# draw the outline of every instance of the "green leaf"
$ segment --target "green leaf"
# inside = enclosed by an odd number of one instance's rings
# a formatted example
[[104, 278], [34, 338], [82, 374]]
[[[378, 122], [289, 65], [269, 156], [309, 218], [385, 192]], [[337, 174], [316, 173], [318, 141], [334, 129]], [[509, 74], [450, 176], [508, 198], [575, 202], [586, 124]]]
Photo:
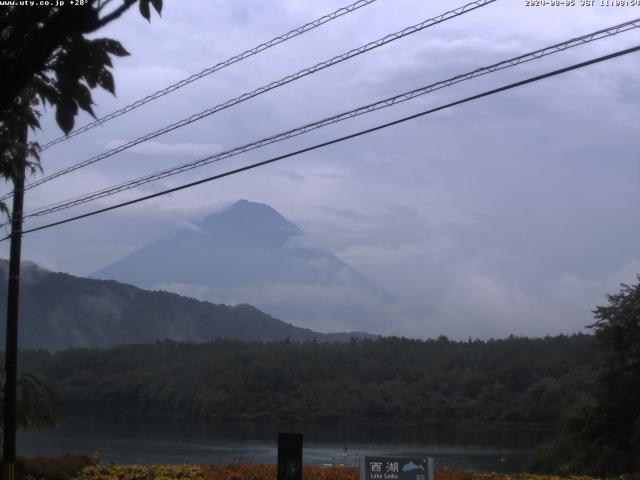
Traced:
[[149, 0], [140, 0], [139, 5], [140, 12], [143, 17], [148, 21], [150, 21], [150, 17]]
[[66, 135], [73, 129], [74, 123], [74, 114], [67, 108], [59, 104], [58, 105], [56, 111], [56, 120], [59, 126]]
[[[100, 68], [105, 65], [112, 66], [111, 58], [108, 52], [104, 46], [100, 43], [93, 43], [87, 53], [87, 61], [89, 62], [89, 66]], [[83, 68], [86, 69], [87, 65]]]
[[47, 104], [54, 105], [57, 101], [57, 92], [55, 88], [47, 81], [40, 78], [36, 78], [33, 82], [33, 86], [35, 94], [39, 97], [41, 102], [43, 106]]
[[108, 53], [116, 56], [121, 57], [130, 55], [128, 51], [124, 48], [120, 42], [112, 39], [106, 38], [92, 40], [94, 44], [99, 45]]
[[95, 114], [92, 108], [93, 103], [90, 91], [85, 85], [79, 83], [75, 85], [73, 92], [75, 100], [80, 107], [85, 111], [89, 113], [95, 118]]
[[161, 0], [151, 0], [151, 3], [158, 14], [160, 15], [162, 10], [163, 5], [163, 1]]
[[86, 73], [85, 71], [84, 79], [85, 81], [88, 85], [90, 89], [95, 89], [98, 84], [99, 76], [101, 72], [100, 71], [96, 71], [96, 69], [88, 69]]
[[56, 106], [56, 119], [60, 127], [66, 134], [73, 129], [74, 119], [78, 112], [78, 104], [75, 99], [73, 94], [74, 84], [67, 79], [58, 82], [58, 86], [60, 94], [58, 102]]
[[108, 91], [112, 94], [115, 94], [115, 86], [113, 76], [109, 71], [105, 69], [99, 75], [97, 81], [100, 86], [104, 89]]

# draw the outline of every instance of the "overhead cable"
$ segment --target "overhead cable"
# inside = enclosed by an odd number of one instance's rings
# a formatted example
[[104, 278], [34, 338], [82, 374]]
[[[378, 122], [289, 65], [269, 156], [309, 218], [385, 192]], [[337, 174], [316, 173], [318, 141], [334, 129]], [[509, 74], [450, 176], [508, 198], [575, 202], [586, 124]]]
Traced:
[[[364, 130], [337, 138], [292, 152], [212, 176], [159, 192], [79, 215], [25, 230], [21, 233], [26, 234], [50, 228], [128, 206], [216, 180], [263, 166], [288, 158], [358, 137], [393, 126], [446, 109], [529, 84], [618, 57], [640, 51], [640, 44], [633, 47], [596, 58], [513, 83], [434, 108], [430, 109]], [[5, 236], [0, 241], [6, 240], [11, 237]]]
[[246, 59], [268, 49], [305, 33], [322, 25], [370, 4], [378, 0], [359, 0], [351, 4], [338, 9], [315, 20], [274, 38], [257, 46], [229, 58], [188, 77], [117, 110], [101, 117], [72, 131], [68, 134], [60, 136], [43, 145], [39, 151], [44, 151], [52, 146], [69, 139], [103, 124], [113, 119], [135, 110], [143, 105], [166, 95], [215, 72]]
[[201, 158], [193, 161], [87, 194], [40, 207], [25, 214], [24, 218], [39, 217], [80, 205], [171, 176], [213, 163], [271, 144], [304, 134], [314, 130], [352, 118], [395, 105], [452, 85], [494, 72], [512, 67], [578, 46], [640, 27], [640, 18], [597, 31], [515, 57], [425, 86], [387, 98], [283, 132], [243, 145]]
[[[342, 62], [389, 43], [454, 18], [492, 3], [497, 0], [476, 0], [465, 5], [446, 12], [438, 16], [405, 28], [398, 32], [389, 34], [382, 38], [312, 66], [299, 71], [247, 93], [210, 108], [138, 138], [127, 142], [112, 149], [30, 183], [25, 186], [25, 190], [33, 188], [61, 176], [72, 172], [112, 156], [139, 144], [200, 120], [222, 110], [226, 109], [262, 94]], [[0, 202], [11, 197], [11, 192], [0, 198]]]

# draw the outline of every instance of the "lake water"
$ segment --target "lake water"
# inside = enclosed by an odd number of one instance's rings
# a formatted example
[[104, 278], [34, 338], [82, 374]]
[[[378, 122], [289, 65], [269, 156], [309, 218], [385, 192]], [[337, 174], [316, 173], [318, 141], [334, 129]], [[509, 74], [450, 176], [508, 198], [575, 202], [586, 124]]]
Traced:
[[18, 432], [18, 451], [31, 455], [55, 455], [63, 453], [88, 453], [95, 448], [101, 452], [102, 464], [177, 464], [228, 463], [239, 461], [246, 463], [277, 463], [277, 433], [286, 431], [304, 433], [303, 461], [307, 464], [317, 465], [335, 462], [355, 466], [360, 455], [410, 455], [435, 457], [436, 467], [459, 468], [477, 471], [513, 472], [522, 470], [531, 449], [551, 436], [550, 432], [530, 431], [477, 431], [446, 429], [422, 429], [379, 427], [374, 425], [341, 427], [256, 424], [225, 424], [172, 419], [96, 416], [77, 416], [58, 429], [40, 432]]

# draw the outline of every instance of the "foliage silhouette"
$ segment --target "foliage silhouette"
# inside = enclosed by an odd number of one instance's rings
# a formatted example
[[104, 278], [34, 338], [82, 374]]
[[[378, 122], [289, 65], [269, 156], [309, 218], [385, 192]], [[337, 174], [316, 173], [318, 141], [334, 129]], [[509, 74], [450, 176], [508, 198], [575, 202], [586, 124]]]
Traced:
[[620, 292], [608, 296], [609, 305], [597, 307], [593, 312], [597, 321], [589, 327], [594, 329], [600, 356], [600, 367], [597, 374], [593, 403], [565, 422], [562, 434], [553, 442], [541, 448], [537, 453], [531, 467], [538, 471], [558, 471], [566, 473], [583, 473], [600, 476], [610, 476], [635, 473], [640, 473], [640, 282], [632, 286], [623, 284]]

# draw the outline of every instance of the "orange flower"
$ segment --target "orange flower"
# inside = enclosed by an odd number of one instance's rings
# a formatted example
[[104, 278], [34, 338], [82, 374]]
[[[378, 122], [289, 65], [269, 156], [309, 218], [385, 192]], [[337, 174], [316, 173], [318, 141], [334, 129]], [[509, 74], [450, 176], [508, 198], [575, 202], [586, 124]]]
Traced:
[[[277, 465], [271, 465], [230, 464], [232, 465], [203, 465], [202, 468], [204, 474], [205, 480], [277, 480]], [[312, 466], [303, 466], [303, 480], [358, 480], [358, 470], [355, 468], [323, 468]]]

